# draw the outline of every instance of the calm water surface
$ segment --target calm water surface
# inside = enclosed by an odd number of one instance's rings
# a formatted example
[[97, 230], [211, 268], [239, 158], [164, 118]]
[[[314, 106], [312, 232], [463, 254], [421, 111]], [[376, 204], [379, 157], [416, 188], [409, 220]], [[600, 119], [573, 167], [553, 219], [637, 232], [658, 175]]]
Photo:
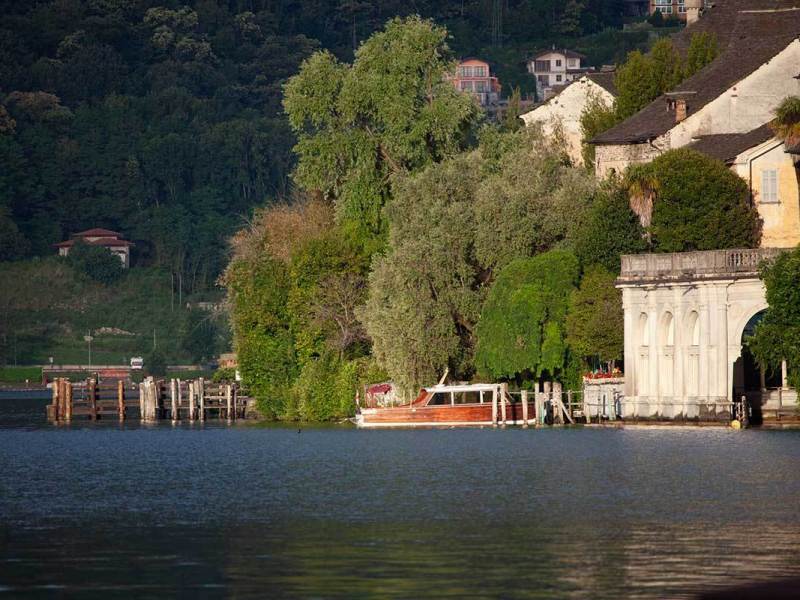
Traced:
[[800, 432], [682, 429], [458, 430], [362, 431], [346, 427], [294, 428], [216, 425], [142, 427], [135, 423], [51, 427], [42, 420], [44, 401], [2, 401], [0, 413], [0, 597], [222, 597], [385, 598], [466, 597], [545, 598], [690, 597], [699, 591], [740, 582], [800, 575]]

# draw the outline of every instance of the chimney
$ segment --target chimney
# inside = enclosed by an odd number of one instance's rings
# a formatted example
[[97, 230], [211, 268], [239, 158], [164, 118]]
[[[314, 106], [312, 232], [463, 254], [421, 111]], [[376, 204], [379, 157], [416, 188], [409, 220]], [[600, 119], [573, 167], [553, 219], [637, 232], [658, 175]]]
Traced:
[[687, 25], [690, 25], [694, 23], [699, 19], [701, 10], [703, 5], [703, 0], [685, 0], [686, 20]]
[[679, 98], [675, 100], [675, 122], [679, 123], [685, 120], [687, 116], [687, 106], [685, 98]]

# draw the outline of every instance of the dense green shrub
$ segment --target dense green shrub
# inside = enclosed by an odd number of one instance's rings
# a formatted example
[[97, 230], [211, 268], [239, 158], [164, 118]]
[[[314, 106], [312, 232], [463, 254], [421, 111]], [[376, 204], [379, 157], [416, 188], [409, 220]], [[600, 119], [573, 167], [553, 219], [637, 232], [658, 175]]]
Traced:
[[495, 379], [506, 378], [537, 379], [546, 373], [551, 377], [562, 378], [568, 359], [565, 337], [565, 322], [569, 297], [578, 281], [579, 273], [578, 260], [571, 252], [554, 250], [531, 258], [513, 260], [500, 272], [486, 299], [477, 328], [476, 363], [479, 371]]
[[256, 399], [259, 410], [266, 416], [277, 418], [291, 417], [292, 409], [289, 399], [289, 391], [298, 369], [293, 336], [290, 330], [290, 316], [287, 310], [290, 282], [288, 270], [284, 264], [261, 254], [255, 262], [234, 261], [226, 273], [226, 277], [237, 358], [243, 381]]
[[757, 247], [760, 241], [761, 223], [756, 208], [750, 204], [748, 185], [721, 162], [688, 148], [668, 151], [647, 165], [636, 165], [637, 178], [649, 180], [654, 196], [650, 232], [654, 251], [663, 252], [676, 252], [740, 247], [745, 248]]

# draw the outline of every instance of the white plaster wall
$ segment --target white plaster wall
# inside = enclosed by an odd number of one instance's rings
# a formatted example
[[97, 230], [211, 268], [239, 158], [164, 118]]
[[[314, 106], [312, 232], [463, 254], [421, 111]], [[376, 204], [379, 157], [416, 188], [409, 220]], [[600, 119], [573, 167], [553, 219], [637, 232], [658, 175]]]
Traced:
[[[728, 133], [745, 133], [760, 126], [774, 118], [774, 110], [787, 96], [800, 94], [800, 80], [795, 78], [800, 72], [800, 40], [794, 40], [784, 50], [694, 114], [690, 114], [682, 123], [678, 124], [666, 135], [660, 137], [653, 143], [665, 150], [683, 147], [691, 142], [693, 137], [705, 135]], [[687, 101], [691, 111], [691, 97]]]
[[585, 76], [570, 85], [559, 94], [533, 110], [520, 116], [526, 125], [541, 124], [545, 135], [551, 135], [560, 126], [564, 134], [567, 144], [567, 151], [574, 165], [583, 165], [581, 149], [582, 139], [580, 120], [582, 114], [593, 97], [600, 99], [609, 107], [613, 104], [614, 97], [606, 90]]
[[[759, 279], [729, 279], [725, 280], [669, 282], [654, 284], [622, 284], [625, 331], [625, 398], [623, 416], [689, 418], [711, 414], [723, 414], [728, 410], [726, 403], [732, 402], [733, 366], [741, 351], [741, 337], [745, 326], [751, 317], [766, 307], [765, 288]], [[672, 329], [670, 333], [667, 315], [671, 315]]]

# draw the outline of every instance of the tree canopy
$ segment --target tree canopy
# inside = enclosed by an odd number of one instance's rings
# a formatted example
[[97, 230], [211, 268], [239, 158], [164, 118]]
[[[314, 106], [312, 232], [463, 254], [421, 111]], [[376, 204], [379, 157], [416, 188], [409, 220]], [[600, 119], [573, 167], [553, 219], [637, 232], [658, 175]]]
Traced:
[[501, 270], [488, 295], [477, 326], [476, 364], [480, 372], [495, 378], [540, 377], [544, 372], [557, 377], [566, 368], [567, 354], [565, 323], [569, 297], [579, 280], [579, 267], [577, 258], [567, 251], [553, 250], [533, 257], [514, 260]]
[[621, 291], [614, 287], [615, 275], [600, 265], [592, 265], [585, 270], [578, 289], [572, 290], [566, 320], [567, 342], [572, 351], [588, 365], [594, 367], [622, 359], [624, 346], [624, 329]]
[[382, 209], [389, 195], [392, 179], [453, 155], [464, 148], [472, 125], [478, 120], [478, 109], [470, 96], [458, 92], [446, 78], [455, 69], [445, 30], [417, 17], [390, 20], [384, 29], [370, 37], [357, 51], [352, 65], [341, 64], [330, 52], [318, 52], [302, 64], [299, 74], [291, 78], [285, 88], [284, 105], [298, 142], [294, 150], [299, 158], [294, 180], [309, 192], [317, 192], [335, 201], [339, 223], [351, 222], [373, 235], [383, 231]]
[[666, 152], [648, 164], [632, 166], [626, 174], [626, 185], [630, 191], [634, 204], [642, 198], [648, 198], [637, 212], [648, 228], [652, 249], [659, 252], [674, 252], [742, 247], [757, 247], [760, 240], [761, 222], [756, 209], [749, 203], [749, 192], [747, 183], [721, 162], [696, 151], [686, 148]]
[[581, 227], [574, 245], [575, 252], [583, 266], [599, 264], [612, 273], [618, 273], [620, 269], [620, 257], [624, 254], [635, 254], [643, 251], [648, 247], [644, 238], [645, 233], [637, 216], [631, 209], [627, 192], [615, 182], [607, 182], [596, 194], [586, 219]]
[[761, 275], [766, 287], [766, 299], [769, 306], [763, 318], [756, 326], [754, 336], [746, 342], [760, 363], [766, 366], [776, 367], [785, 359], [789, 370], [789, 384], [796, 389], [800, 389], [800, 284], [800, 249], [795, 249], [781, 254], [773, 261], [763, 265]]

